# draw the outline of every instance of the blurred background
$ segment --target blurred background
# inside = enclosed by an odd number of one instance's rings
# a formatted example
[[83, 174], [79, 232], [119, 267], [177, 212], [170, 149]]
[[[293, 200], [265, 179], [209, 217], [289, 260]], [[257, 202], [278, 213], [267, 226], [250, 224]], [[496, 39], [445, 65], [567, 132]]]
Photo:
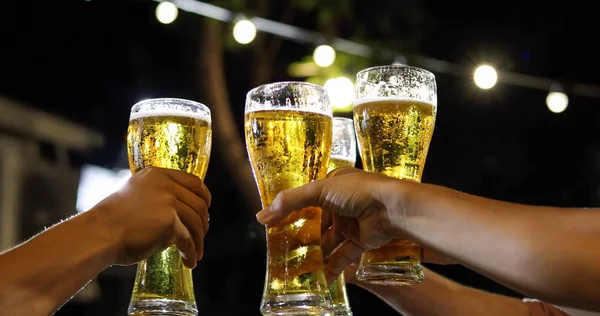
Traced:
[[[196, 296], [201, 315], [257, 315], [263, 288], [266, 252], [263, 228], [255, 222], [254, 213], [260, 208], [255, 184], [248, 163], [242, 131], [245, 93], [255, 86], [272, 81], [301, 80], [326, 85], [335, 107], [335, 115], [351, 117], [352, 87], [356, 72], [370, 66], [397, 63], [423, 67], [435, 73], [438, 85], [438, 116], [423, 181], [493, 198], [522, 203], [563, 206], [595, 206], [600, 199], [600, 113], [599, 47], [596, 31], [600, 25], [595, 12], [574, 1], [557, 5], [510, 1], [460, 5], [453, 1], [265, 0], [199, 1], [187, 0], [164, 2], [145, 0], [111, 1], [21, 1], [2, 3], [0, 27], [0, 250], [8, 249], [66, 217], [88, 209], [116, 189], [129, 177], [125, 139], [130, 107], [140, 100], [158, 97], [179, 97], [203, 102], [212, 109], [214, 137], [213, 150], [206, 182], [214, 197], [204, 259], [194, 271]], [[114, 267], [100, 275], [55, 315], [126, 315], [136, 267]], [[521, 296], [465, 268], [429, 266], [462, 283], [493, 292]], [[350, 285], [349, 294], [355, 315], [394, 315], [393, 311], [369, 293]]]

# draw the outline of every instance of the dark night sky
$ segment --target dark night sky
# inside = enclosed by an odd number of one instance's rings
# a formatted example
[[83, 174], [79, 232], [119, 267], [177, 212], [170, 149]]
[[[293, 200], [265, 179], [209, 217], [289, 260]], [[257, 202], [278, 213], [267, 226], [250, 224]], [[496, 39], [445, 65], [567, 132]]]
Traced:
[[[107, 136], [108, 146], [79, 161], [111, 167], [127, 167], [118, 158], [122, 151], [130, 106], [141, 99], [168, 96], [199, 100], [200, 76], [196, 66], [202, 17], [182, 12], [172, 25], [161, 25], [154, 17], [155, 2], [147, 1], [92, 1], [15, 1], [0, 8], [0, 93], [38, 108], [72, 119], [97, 130]], [[489, 91], [477, 91], [469, 77], [438, 75], [439, 105], [437, 122], [423, 182], [436, 183], [480, 195], [517, 202], [565, 206], [595, 206], [599, 199], [596, 153], [600, 152], [599, 131], [600, 108], [596, 99], [571, 96], [568, 109], [561, 114], [552, 114], [545, 106], [546, 92], [500, 84]], [[403, 47], [395, 38], [417, 38], [423, 55], [472, 66], [484, 61], [491, 62], [500, 69], [589, 84], [600, 84], [597, 33], [600, 23], [594, 11], [573, 1], [539, 5], [520, 2], [485, 2], [470, 7], [450, 1], [428, 1], [421, 4], [426, 14], [412, 14], [410, 10], [402, 10], [403, 3], [376, 1], [352, 1], [358, 15], [340, 22], [341, 35], [350, 36], [359, 31], [352, 22], [359, 19], [366, 27], [365, 34], [372, 40], [394, 47]], [[258, 313], [264, 273], [264, 246], [248, 227], [253, 219], [242, 203], [227, 197], [239, 196], [235, 182], [223, 168], [219, 154], [213, 154], [207, 182], [216, 197], [211, 212], [211, 231], [208, 236], [206, 259], [196, 271], [198, 299], [205, 315], [217, 315], [218, 306], [234, 302], [238, 309], [230, 315]], [[232, 106], [241, 124], [245, 91], [250, 90], [247, 69], [249, 48], [240, 48], [226, 53], [227, 71]], [[286, 65], [312, 52], [312, 47], [286, 41], [276, 60], [277, 67], [272, 80], [288, 80]], [[127, 304], [131, 284], [107, 276], [102, 281], [105, 286], [104, 303], [114, 298], [112, 305]], [[351, 287], [355, 316], [368, 315], [368, 310], [390, 312], [371, 296]], [[504, 289], [462, 268], [443, 268], [445, 272], [463, 282], [497, 291]], [[316, 30], [315, 17], [309, 14], [295, 20], [296, 25]], [[59, 315], [84, 315], [97, 315], [68, 305]], [[392, 15], [391, 24], [385, 27], [373, 27], [382, 14]], [[278, 19], [277, 11], [269, 18]]]

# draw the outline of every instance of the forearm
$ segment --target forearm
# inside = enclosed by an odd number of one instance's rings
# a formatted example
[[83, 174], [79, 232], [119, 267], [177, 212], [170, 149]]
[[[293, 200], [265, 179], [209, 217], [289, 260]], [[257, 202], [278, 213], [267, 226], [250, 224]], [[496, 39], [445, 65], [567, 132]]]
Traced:
[[406, 212], [405, 232], [421, 244], [443, 253], [485, 275], [524, 294], [557, 304], [600, 311], [600, 269], [598, 265], [600, 244], [600, 212], [528, 206], [486, 199], [431, 185], [423, 185], [422, 189], [413, 190], [400, 207]]
[[470, 315], [493, 316], [503, 316], [507, 315], [518, 316], [529, 316], [527, 307], [520, 300], [477, 290], [466, 287], [445, 278], [431, 271], [425, 270], [426, 277], [423, 283], [406, 287], [398, 287], [380, 286], [363, 283], [359, 285], [374, 294], [403, 315], [411, 316], [435, 316], [439, 315], [456, 316]]
[[106, 232], [90, 229], [100, 219], [102, 214], [94, 214], [93, 210], [63, 222], [47, 230], [23, 244], [5, 253], [0, 256], [0, 310], [8, 314], [17, 316], [24, 315], [50, 315], [99, 273], [111, 265], [114, 259], [114, 250], [118, 245], [116, 239]]

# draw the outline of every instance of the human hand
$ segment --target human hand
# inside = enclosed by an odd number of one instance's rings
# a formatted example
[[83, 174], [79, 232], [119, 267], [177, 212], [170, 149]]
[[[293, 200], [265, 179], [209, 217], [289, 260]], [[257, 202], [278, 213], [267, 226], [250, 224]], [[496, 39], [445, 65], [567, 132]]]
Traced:
[[297, 188], [286, 190], [278, 194], [272, 204], [257, 214], [257, 219], [262, 223], [268, 225], [274, 225], [285, 218], [294, 211], [311, 206], [320, 207], [331, 214], [331, 226], [323, 235], [323, 251], [326, 256], [331, 252], [326, 269], [328, 280], [335, 278], [348, 265], [358, 259], [364, 251], [376, 248], [391, 241], [399, 238], [399, 229], [404, 223], [404, 216], [397, 204], [399, 200], [396, 184], [401, 181], [384, 175], [366, 172], [359, 169], [346, 167], [330, 172], [327, 179], [318, 180]]
[[123, 187], [102, 201], [89, 211], [97, 214], [101, 228], [119, 240], [115, 263], [124, 265], [136, 263], [174, 244], [181, 252], [184, 265], [190, 268], [195, 268], [197, 260], [202, 259], [205, 234], [208, 230], [208, 208], [211, 202], [211, 195], [201, 179], [187, 172], [153, 167], [147, 167], [131, 177]]

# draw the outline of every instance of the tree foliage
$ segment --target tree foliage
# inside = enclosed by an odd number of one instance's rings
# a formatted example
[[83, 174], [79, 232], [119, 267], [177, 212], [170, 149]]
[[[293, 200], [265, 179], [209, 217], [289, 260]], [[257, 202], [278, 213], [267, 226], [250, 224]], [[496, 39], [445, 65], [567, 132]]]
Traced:
[[[430, 21], [419, 1], [415, 0], [381, 2], [375, 1], [319, 0], [291, 0], [287, 1], [267, 0], [218, 0], [211, 3], [250, 17], [256, 16], [306, 28], [324, 34], [324, 42], [339, 37], [355, 40], [377, 48], [382, 48], [409, 53], [417, 52]], [[204, 24], [200, 62], [205, 83], [201, 86], [213, 107], [216, 148], [226, 160], [227, 166], [236, 180], [248, 203], [250, 209], [256, 210], [260, 208], [254, 181], [242, 139], [238, 139], [236, 135], [242, 135], [237, 128], [231, 109], [224, 69], [226, 64], [223, 55], [226, 50], [242, 53], [252, 52], [252, 60], [249, 64], [250, 68], [244, 70], [251, 74], [251, 87], [272, 81], [275, 63], [284, 40], [280, 38], [259, 32], [254, 41], [243, 48], [232, 39], [231, 32], [233, 25], [207, 20]], [[291, 63], [288, 69], [290, 76], [323, 85], [328, 78], [344, 76], [353, 81], [355, 72], [374, 64], [391, 63], [390, 56], [375, 54], [368, 58], [362, 58], [338, 52], [334, 65], [326, 68], [320, 68], [312, 61], [312, 49], [308, 55]]]

